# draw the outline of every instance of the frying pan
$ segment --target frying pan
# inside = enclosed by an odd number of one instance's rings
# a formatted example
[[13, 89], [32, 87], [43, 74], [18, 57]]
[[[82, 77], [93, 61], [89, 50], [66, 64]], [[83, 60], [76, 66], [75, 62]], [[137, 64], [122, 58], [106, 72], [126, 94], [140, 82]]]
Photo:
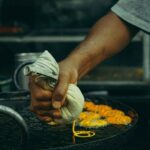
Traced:
[[[43, 122], [39, 120], [36, 116], [36, 115], [29, 111], [27, 107], [26, 106], [23, 110], [18, 109], [19, 114], [23, 117], [27, 124], [29, 131], [29, 144], [27, 149], [38, 150], [72, 150], [81, 149], [94, 150], [98, 149], [105, 150], [115, 150], [121, 147], [125, 144], [133, 137], [136, 126], [138, 119], [138, 115], [135, 110], [130, 107], [126, 105], [113, 100], [107, 100], [102, 97], [100, 97], [96, 99], [91, 99], [94, 103], [99, 104], [106, 104], [111, 106], [114, 108], [122, 110], [128, 115], [133, 119], [131, 120], [133, 120], [131, 124], [126, 126], [120, 125], [110, 125], [106, 127], [95, 129], [94, 130], [96, 133], [95, 137], [82, 139], [80, 138], [75, 138], [74, 140], [71, 129], [71, 125], [50, 126]], [[83, 128], [77, 127], [76, 127], [78, 131]], [[15, 105], [16, 105], [17, 101], [13, 100], [14, 104]], [[29, 99], [25, 101], [27, 102], [25, 103], [29, 103]], [[5, 104], [6, 100], [2, 103]], [[3, 101], [0, 101], [1, 104], [2, 102]]]

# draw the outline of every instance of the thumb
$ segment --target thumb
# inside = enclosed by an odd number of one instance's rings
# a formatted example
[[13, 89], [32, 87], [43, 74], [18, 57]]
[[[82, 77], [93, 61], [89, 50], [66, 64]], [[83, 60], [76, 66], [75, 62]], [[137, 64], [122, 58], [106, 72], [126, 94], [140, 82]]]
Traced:
[[70, 80], [68, 75], [60, 75], [58, 81], [58, 82], [54, 90], [52, 97], [52, 105], [55, 109], [59, 109], [64, 103], [65, 99], [69, 84], [69, 80]]

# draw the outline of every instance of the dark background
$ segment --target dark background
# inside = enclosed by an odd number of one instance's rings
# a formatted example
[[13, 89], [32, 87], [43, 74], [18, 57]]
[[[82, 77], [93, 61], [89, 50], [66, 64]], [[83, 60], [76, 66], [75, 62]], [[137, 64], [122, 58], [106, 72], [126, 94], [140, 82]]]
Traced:
[[[100, 18], [109, 11], [111, 7], [118, 1], [116, 0], [54, 0], [0, 0], [0, 38], [7, 37], [17, 37], [22, 38], [28, 36], [48, 36], [55, 35], [59, 36], [66, 35], [86, 35], [93, 24]], [[0, 42], [0, 75], [10, 76], [14, 73], [15, 65], [14, 57], [16, 53], [27, 52], [41, 52], [46, 49], [48, 49], [56, 59], [58, 61], [63, 59], [80, 43], [76, 42], [63, 43], [59, 42], [49, 42], [45, 43], [41, 42], [29, 42], [25, 43], [19, 42], [4, 42]], [[126, 49], [119, 54], [104, 62], [101, 66], [105, 66], [130, 67], [142, 67], [142, 42], [132, 42]]]

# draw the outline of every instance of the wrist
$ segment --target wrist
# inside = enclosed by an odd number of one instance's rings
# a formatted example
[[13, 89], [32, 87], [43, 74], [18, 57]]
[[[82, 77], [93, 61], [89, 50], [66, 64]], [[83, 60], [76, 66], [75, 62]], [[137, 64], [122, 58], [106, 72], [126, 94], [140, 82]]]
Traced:
[[73, 65], [76, 70], [77, 70], [78, 74], [78, 79], [82, 78], [82, 77], [92, 69], [95, 61], [94, 62], [95, 53], [94, 55], [90, 53], [91, 54], [82, 51], [78, 51], [78, 52], [70, 54], [67, 59], [68, 62], [72, 62]]
[[74, 61], [69, 58], [64, 59], [63, 61], [59, 62], [59, 71], [60, 69], [59, 74], [59, 78], [60, 76], [64, 78], [64, 77], [69, 79], [69, 83], [76, 83], [78, 79], [79, 73], [78, 75], [78, 70], [76, 62], [75, 64]]

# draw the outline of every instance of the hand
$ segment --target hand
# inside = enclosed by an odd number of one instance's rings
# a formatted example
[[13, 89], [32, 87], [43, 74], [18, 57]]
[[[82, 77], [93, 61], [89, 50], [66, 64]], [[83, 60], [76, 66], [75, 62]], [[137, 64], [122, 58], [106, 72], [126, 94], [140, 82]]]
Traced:
[[61, 117], [60, 112], [61, 111], [52, 108], [52, 102], [51, 100], [52, 96], [52, 92], [47, 90], [45, 90], [38, 85], [34, 82], [34, 77], [31, 77], [30, 75], [29, 80], [29, 87], [31, 95], [31, 102], [30, 107], [31, 111], [32, 111], [37, 114], [38, 117], [42, 120], [47, 122], [51, 122], [53, 117], [55, 118], [59, 118]]
[[72, 83], [74, 84], [77, 83], [78, 78], [78, 74], [77, 67], [75, 67], [75, 62], [71, 60], [67, 59], [64, 60], [59, 63], [59, 67], [60, 71], [59, 74], [59, 78], [56, 86], [53, 92], [52, 97], [52, 105], [55, 109], [59, 109], [61, 106], [65, 105], [65, 101], [67, 103], [65, 100], [67, 91], [68, 89], [69, 84]]
[[53, 93], [50, 91], [44, 89], [35, 83], [35, 77], [29, 77], [29, 87], [31, 94], [31, 105], [30, 107], [32, 111], [36, 113], [39, 118], [44, 121], [48, 122], [52, 121], [52, 118], [59, 119], [61, 118], [61, 114], [59, 108], [62, 106], [67, 105], [67, 101], [65, 101], [66, 94], [68, 87], [69, 83], [76, 83], [77, 81], [78, 75], [76, 70], [73, 64], [69, 61], [63, 60], [65, 61], [60, 62], [59, 65], [60, 68], [59, 77], [57, 84], [53, 92]]

